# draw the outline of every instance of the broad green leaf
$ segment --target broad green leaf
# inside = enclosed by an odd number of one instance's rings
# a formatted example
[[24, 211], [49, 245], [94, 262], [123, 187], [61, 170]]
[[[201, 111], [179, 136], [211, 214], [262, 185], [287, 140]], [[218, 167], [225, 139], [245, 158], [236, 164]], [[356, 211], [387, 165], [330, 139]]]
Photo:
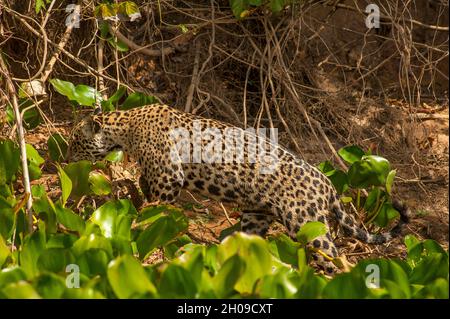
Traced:
[[1, 290], [6, 297], [6, 298], [13, 299], [39, 299], [41, 298], [32, 285], [25, 281], [18, 281], [20, 282], [10, 284]]
[[126, 87], [122, 86], [110, 97], [110, 98], [101, 102], [102, 110], [105, 111], [113, 111], [117, 109], [118, 107], [118, 103], [119, 101], [126, 92]]
[[0, 184], [4, 184], [9, 183], [14, 180], [15, 176], [19, 169], [20, 161], [20, 150], [13, 141], [9, 140], [0, 140]]
[[340, 158], [344, 159], [347, 163], [351, 164], [355, 163], [357, 161], [361, 160], [364, 155], [366, 155], [364, 151], [362, 149], [355, 145], [351, 145], [342, 148], [338, 150], [338, 154], [342, 157]]
[[112, 261], [108, 266], [107, 275], [109, 282], [115, 294], [119, 298], [133, 298], [153, 296], [156, 295], [156, 289], [145, 273], [145, 271], [139, 262], [130, 255], [123, 255]]
[[375, 224], [381, 227], [385, 227], [394, 219], [400, 216], [399, 212], [393, 207], [391, 203], [384, 203], [374, 220]]
[[0, 234], [3, 238], [8, 239], [11, 235], [14, 223], [14, 204], [1, 196], [0, 197]]
[[31, 145], [30, 144], [26, 144], [26, 152], [28, 161], [38, 166], [42, 165], [45, 161], [39, 154], [37, 150]]
[[162, 298], [194, 298], [197, 291], [196, 284], [190, 272], [182, 267], [174, 264], [169, 264], [162, 274], [158, 290]]
[[78, 162], [70, 163], [63, 168], [65, 172], [70, 179], [72, 183], [72, 190], [71, 194], [76, 198], [80, 198], [84, 195], [90, 194], [91, 192], [89, 185], [89, 174], [92, 170], [92, 166], [91, 162], [87, 161], [80, 161]]
[[108, 39], [108, 43], [114, 48], [118, 50], [120, 52], [125, 52], [129, 51], [129, 47], [123, 42], [119, 40], [116, 41], [115, 39], [111, 37], [111, 38]]
[[119, 150], [117, 150], [110, 152], [105, 158], [105, 160], [114, 163], [120, 162], [123, 160], [124, 154], [123, 156], [123, 151]]
[[320, 222], [316, 221], [317, 222], [308, 222], [300, 228], [300, 229], [297, 234], [297, 238], [303, 245], [312, 241], [316, 238], [320, 236], [324, 235], [328, 232], [326, 225]]
[[285, 4], [285, 0], [270, 0], [270, 7], [272, 12], [275, 12], [273, 13], [279, 12], [284, 8]]
[[49, 154], [51, 159], [54, 161], [59, 162], [63, 160], [64, 160], [67, 150], [68, 145], [66, 141], [61, 134], [57, 133], [53, 133], [49, 138], [47, 142]]
[[[22, 114], [22, 121], [25, 129], [29, 130], [34, 128], [38, 126], [41, 122], [41, 116], [37, 108], [33, 107], [34, 101], [26, 99], [19, 99], [19, 110]], [[10, 104], [8, 104], [6, 110], [6, 118], [8, 123], [12, 124], [16, 122], [14, 110]]]
[[255, 282], [264, 276], [271, 273], [275, 264], [277, 264], [277, 260], [274, 256], [270, 254], [268, 245], [266, 241], [260, 237], [255, 235], [248, 235], [241, 232], [237, 232], [232, 235], [225, 238], [219, 246], [217, 252], [217, 262], [223, 266], [227, 259], [237, 254], [246, 262], [247, 266], [243, 274], [239, 279], [235, 286], [236, 291], [242, 294], [248, 294], [252, 293]]
[[55, 211], [57, 218], [58, 222], [65, 226], [68, 230], [77, 231], [81, 235], [84, 231], [85, 227], [85, 223], [83, 219], [78, 215], [76, 214], [70, 209], [64, 207], [58, 203], [55, 206]]
[[111, 182], [107, 179], [105, 175], [101, 173], [96, 171], [92, 171], [89, 175], [89, 181], [91, 190], [97, 195], [106, 195], [111, 193], [112, 189]]
[[79, 238], [73, 245], [73, 251], [76, 256], [79, 256], [90, 249], [101, 249], [105, 251], [111, 259], [113, 255], [112, 247], [110, 241], [106, 238], [102, 236], [94, 234], [86, 235]]
[[84, 85], [78, 85], [75, 87], [74, 96], [74, 100], [80, 104], [80, 105], [87, 106], [93, 106], [96, 102], [100, 103], [102, 101], [102, 97], [100, 93], [95, 89], [91, 87]]
[[38, 215], [40, 220], [43, 220], [46, 226], [46, 230], [48, 234], [51, 233], [56, 233], [57, 229], [57, 223], [54, 204], [48, 196], [45, 190], [45, 185], [32, 185], [31, 191], [33, 198], [33, 209], [34, 213]]
[[332, 164], [328, 161], [323, 161], [325, 162], [321, 162], [318, 166], [318, 169], [327, 176], [331, 176], [335, 171], [335, 169]]
[[37, 267], [40, 272], [46, 271], [55, 273], [64, 272], [66, 268], [66, 266], [75, 262], [75, 257], [72, 252], [68, 249], [58, 248], [50, 248], [43, 251], [40, 255], [37, 261]]
[[248, 8], [248, 5], [246, 0], [230, 0], [231, 8], [233, 13], [236, 18], [241, 18], [241, 16], [242, 12]]
[[39, 179], [42, 175], [42, 171], [41, 170], [38, 166], [33, 163], [29, 163], [28, 167], [28, 171], [30, 180], [31, 181]]
[[63, 207], [65, 205], [72, 191], [72, 182], [70, 178], [66, 173], [64, 169], [62, 169], [58, 164], [57, 168], [60, 181], [61, 191], [62, 189], [62, 194], [61, 198]]
[[88, 106], [93, 106], [97, 102], [101, 102], [102, 100], [101, 94], [93, 88], [85, 85], [79, 85], [75, 86], [73, 83], [57, 79], [51, 79], [50, 82], [53, 86], [57, 92], [67, 97], [71, 101], [77, 102], [79, 105]]
[[108, 18], [115, 17], [117, 13], [116, 8], [116, 7], [108, 3], [100, 3], [95, 9], [95, 16], [98, 18]]
[[289, 268], [283, 268], [279, 270], [274, 274], [267, 275], [259, 282], [257, 290], [261, 298], [275, 298], [279, 299], [284, 298], [292, 298], [297, 293], [298, 289], [290, 279], [290, 272]]
[[388, 175], [386, 179], [386, 190], [389, 195], [391, 195], [391, 191], [394, 181], [394, 179], [396, 174], [396, 170], [391, 170]]
[[46, 238], [45, 237], [45, 231], [41, 229], [31, 234], [26, 236], [24, 243], [21, 250], [19, 254], [19, 263], [20, 265], [27, 275], [28, 278], [32, 278], [38, 274], [37, 262], [40, 255], [45, 249]]
[[230, 294], [234, 292], [234, 287], [239, 279], [243, 274], [246, 268], [246, 264], [244, 259], [238, 255], [234, 255], [225, 261], [218, 273], [212, 280], [213, 288], [219, 298], [226, 298], [230, 296]]
[[271, 240], [270, 241], [271, 250], [274, 255], [278, 257], [281, 261], [294, 266], [298, 268], [298, 257], [297, 252], [301, 245], [291, 240], [286, 234], [281, 234]]
[[22, 280], [26, 280], [26, 275], [25, 273], [20, 267], [16, 266], [11, 266], [13, 267], [1, 269], [0, 274], [0, 292], [3, 287], [4, 287], [11, 283], [15, 283], [20, 281]]
[[143, 93], [137, 92], [130, 94], [124, 102], [119, 108], [119, 109], [124, 110], [126, 110], [151, 104], [158, 103], [158, 101], [155, 97], [147, 95]]
[[130, 240], [131, 219], [137, 215], [137, 213], [130, 200], [121, 200], [111, 201], [104, 204], [93, 213], [90, 220], [95, 224], [99, 226], [102, 231], [102, 234], [107, 238], [112, 238], [117, 237], [126, 240]]
[[335, 170], [333, 174], [327, 175], [333, 184], [336, 189], [339, 195], [343, 193], [349, 188], [348, 183], [348, 178], [346, 173], [341, 170]]
[[46, 299], [55, 299], [60, 298], [64, 292], [66, 288], [66, 284], [64, 278], [55, 274], [51, 273], [44, 273], [37, 277], [33, 282], [33, 286], [39, 295]]
[[1, 268], [10, 254], [10, 250], [6, 244], [2, 236], [0, 234], [0, 270]]
[[134, 21], [142, 16], [141, 15], [139, 9], [139, 8], [134, 2], [130, 1], [125, 1], [118, 4], [118, 8], [117, 10], [119, 14], [122, 14], [129, 17], [130, 21]]
[[186, 217], [181, 213], [175, 213], [173, 212], [169, 215], [160, 217], [143, 231], [136, 240], [136, 243], [140, 259], [144, 259], [153, 249], [166, 244], [179, 234], [187, 229], [188, 223]]
[[386, 182], [386, 179], [390, 171], [390, 164], [386, 159], [379, 156], [371, 155], [366, 155], [361, 158], [361, 160], [354, 162], [349, 169], [348, 174], [348, 178], [351, 185], [357, 188], [365, 188], [369, 186], [384, 186]]
[[90, 249], [83, 252], [77, 259], [76, 264], [79, 265], [81, 273], [85, 274], [90, 277], [98, 275], [103, 276], [106, 274], [107, 269], [110, 258], [105, 250], [99, 249]]
[[219, 235], [219, 240], [223, 240], [224, 239], [228, 236], [232, 234], [237, 231], [241, 231], [241, 223], [240, 221], [238, 222], [232, 226], [226, 228], [221, 231]]

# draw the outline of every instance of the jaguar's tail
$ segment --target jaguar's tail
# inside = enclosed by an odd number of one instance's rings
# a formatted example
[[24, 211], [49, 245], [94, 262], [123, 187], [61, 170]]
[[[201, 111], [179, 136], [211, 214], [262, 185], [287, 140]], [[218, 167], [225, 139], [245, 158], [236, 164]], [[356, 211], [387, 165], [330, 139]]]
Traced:
[[331, 204], [331, 210], [336, 217], [337, 221], [343, 228], [345, 232], [349, 235], [367, 243], [380, 244], [390, 241], [393, 238], [398, 236], [405, 224], [409, 222], [410, 216], [410, 210], [406, 205], [399, 201], [394, 199], [392, 203], [393, 207], [400, 212], [400, 219], [396, 226], [392, 229], [390, 231], [378, 234], [373, 234], [358, 226], [354, 217], [346, 212], [339, 198], [336, 198]]

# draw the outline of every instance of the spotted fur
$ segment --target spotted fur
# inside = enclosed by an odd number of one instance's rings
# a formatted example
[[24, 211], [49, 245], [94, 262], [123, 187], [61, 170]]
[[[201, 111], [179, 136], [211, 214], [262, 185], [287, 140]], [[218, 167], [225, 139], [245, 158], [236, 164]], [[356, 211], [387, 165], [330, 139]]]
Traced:
[[[165, 105], [155, 104], [125, 111], [118, 111], [87, 117], [74, 128], [71, 138], [68, 156], [72, 160], [99, 160], [113, 149], [123, 149], [138, 161], [141, 169], [140, 186], [150, 201], [174, 202], [183, 188], [196, 192], [219, 201], [235, 202], [243, 209], [242, 226], [243, 231], [264, 236], [274, 220], [284, 223], [290, 237], [294, 239], [300, 227], [309, 221], [319, 221], [328, 226], [336, 220], [347, 234], [368, 243], [380, 244], [388, 241], [399, 233], [402, 225], [408, 220], [408, 213], [405, 207], [398, 202], [393, 203], [401, 213], [400, 222], [392, 231], [380, 234], [371, 234], [359, 226], [353, 216], [346, 212], [330, 180], [315, 167], [300, 159], [281, 146], [276, 146], [279, 161], [272, 173], [265, 173], [260, 170], [265, 163], [251, 161], [247, 151], [254, 141], [252, 134], [236, 128], [237, 134], [245, 134], [244, 161], [237, 161], [235, 157], [227, 163], [217, 162], [184, 163], [180, 160], [174, 160], [170, 153], [176, 142], [170, 134], [171, 130], [180, 127], [192, 131], [194, 121], [199, 121], [203, 129], [214, 127], [222, 132], [231, 125], [218, 121], [184, 113]], [[338, 252], [329, 232], [312, 242], [312, 246], [332, 257], [338, 257]], [[328, 272], [333, 272], [335, 266], [318, 254], [313, 256], [317, 263]], [[196, 142], [206, 145], [207, 141], [200, 139]], [[176, 149], [180, 152], [185, 145], [181, 145]], [[224, 147], [224, 155], [228, 150]]]

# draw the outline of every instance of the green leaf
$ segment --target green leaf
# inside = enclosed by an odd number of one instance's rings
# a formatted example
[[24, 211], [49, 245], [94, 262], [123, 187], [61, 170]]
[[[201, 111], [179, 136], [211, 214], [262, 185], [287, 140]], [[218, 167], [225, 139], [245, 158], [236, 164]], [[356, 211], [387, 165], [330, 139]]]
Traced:
[[124, 102], [119, 108], [119, 109], [124, 110], [126, 110], [147, 105], [158, 103], [158, 101], [155, 97], [147, 95], [143, 93], [137, 92], [130, 94]]
[[93, 213], [90, 220], [95, 224], [99, 226], [103, 235], [107, 238], [120, 238], [126, 240], [130, 240], [131, 219], [138, 214], [137, 213], [132, 203], [128, 200], [122, 199], [124, 200], [111, 201], [104, 204], [96, 210]]
[[46, 299], [54, 299], [61, 298], [62, 294], [63, 294], [66, 287], [65, 280], [61, 277], [55, 274], [51, 273], [44, 273], [36, 278], [33, 282], [33, 286], [36, 290], [39, 295]]
[[391, 203], [384, 203], [373, 222], [380, 227], [385, 227], [394, 219], [400, 216], [399, 212], [393, 207]]
[[247, 1], [245, 0], [230, 0], [231, 6], [232, 11], [234, 15], [237, 19], [240, 19], [241, 17], [242, 12], [246, 10], [248, 7]]
[[112, 189], [111, 183], [104, 174], [100, 173], [101, 172], [91, 171], [89, 175], [89, 181], [91, 190], [97, 195], [106, 195], [111, 193]]
[[286, 268], [282, 268], [272, 275], [265, 275], [258, 284], [259, 297], [264, 298], [281, 298], [285, 299], [294, 297], [298, 290], [292, 281], [296, 281], [290, 279], [291, 276], [290, 269]]
[[20, 163], [20, 151], [13, 141], [9, 140], [0, 141], [0, 184], [4, 184], [9, 183], [15, 179], [15, 174], [18, 172]]
[[80, 161], [78, 162], [70, 163], [63, 168], [65, 172], [70, 179], [72, 183], [72, 190], [71, 194], [76, 198], [80, 198], [84, 195], [90, 194], [91, 192], [89, 185], [89, 174], [92, 170], [92, 166], [91, 162], [87, 161]]
[[28, 279], [33, 277], [38, 274], [37, 261], [40, 255], [45, 249], [46, 238], [45, 237], [45, 231], [41, 229], [31, 234], [26, 236], [24, 243], [21, 250], [19, 254], [19, 263], [20, 265], [27, 275]]
[[[34, 101], [26, 99], [20, 99], [19, 110], [23, 115], [22, 117], [22, 121], [25, 129], [32, 129], [36, 127], [40, 124], [41, 120], [40, 114], [38, 110], [34, 105]], [[15, 115], [12, 106], [8, 103], [6, 111], [7, 118], [7, 122], [11, 124], [15, 123]]]
[[141, 297], [152, 296], [156, 296], [156, 289], [145, 273], [145, 271], [139, 262], [130, 255], [124, 255], [112, 261], [108, 266], [107, 275], [109, 282], [116, 296], [123, 299]]
[[274, 13], [279, 12], [284, 9], [285, 4], [285, 0], [270, 0], [270, 5], [271, 11]]
[[382, 193], [381, 189], [377, 188], [373, 188], [368, 195], [365, 201], [364, 206], [364, 210], [369, 213], [370, 216], [373, 212], [374, 214], [373, 210], [377, 208], [377, 198], [380, 199], [382, 198]]
[[65, 208], [61, 205], [58, 202], [55, 206], [55, 211], [57, 218], [58, 222], [65, 226], [66, 228], [71, 230], [76, 231], [80, 234], [84, 232], [85, 227], [85, 223], [83, 219], [78, 215], [74, 213], [71, 209]]
[[47, 141], [48, 148], [50, 157], [53, 161], [57, 161], [58, 162], [63, 161], [67, 152], [67, 149], [68, 145], [66, 141], [61, 134], [57, 133], [55, 133], [51, 135]]
[[139, 17], [141, 16], [139, 9], [139, 8], [136, 3], [135, 3], [131, 1], [123, 1], [125, 2], [120, 2], [118, 5], [117, 12], [129, 17], [130, 17], [131, 21], [133, 21]]
[[57, 92], [67, 97], [70, 101], [74, 101], [80, 105], [87, 106], [93, 106], [97, 102], [101, 102], [102, 100], [101, 94], [93, 88], [85, 85], [78, 85], [76, 86], [70, 82], [64, 81], [57, 79], [51, 79], [50, 82]]
[[288, 236], [284, 234], [280, 234], [280, 235], [270, 240], [271, 250], [282, 262], [298, 267], [298, 257], [297, 252], [299, 248], [299, 244], [293, 241]]
[[33, 286], [25, 281], [18, 281], [20, 282], [10, 284], [4, 288], [2, 290], [3, 294], [7, 297], [5, 298], [14, 299], [37, 299], [41, 298], [34, 288], [33, 287]]
[[170, 215], [160, 217], [143, 231], [138, 237], [136, 241], [137, 249], [141, 260], [145, 258], [155, 248], [165, 245], [179, 234], [187, 229], [188, 222], [184, 214], [178, 211], [172, 211]]
[[384, 186], [386, 182], [387, 177], [390, 171], [390, 165], [388, 161], [384, 158], [379, 156], [371, 155], [366, 155], [361, 158], [361, 160], [354, 162], [349, 169], [348, 174], [349, 181], [351, 185], [357, 188], [364, 188], [370, 186]]
[[32, 163], [38, 166], [42, 165], [45, 161], [39, 154], [35, 148], [31, 145], [30, 144], [26, 144], [26, 149], [27, 159]]
[[351, 145], [342, 148], [338, 150], [338, 154], [340, 155], [342, 159], [344, 159], [347, 163], [352, 164], [362, 159], [362, 158], [365, 154], [365, 153], [362, 149], [355, 145]]
[[20, 281], [22, 280], [26, 280], [26, 276], [25, 272], [19, 267], [17, 266], [13, 266], [11, 267], [2, 269], [0, 272], [0, 292], [3, 286], [4, 287], [11, 283], [15, 283]]
[[73, 245], [73, 251], [76, 256], [79, 256], [85, 252], [91, 249], [100, 249], [106, 252], [110, 258], [113, 256], [111, 242], [103, 236], [94, 234], [84, 235], [79, 238]]
[[115, 39], [111, 37], [107, 40], [110, 45], [114, 48], [118, 50], [120, 52], [125, 52], [129, 51], [129, 47], [123, 42], [119, 40], [116, 41]]
[[119, 101], [126, 92], [126, 87], [122, 86], [120, 86], [118, 90], [108, 99], [104, 101], [101, 102], [103, 112], [104, 111], [114, 111], [116, 108], [117, 110], [118, 105], [117, 105]]
[[394, 183], [394, 179], [396, 174], [396, 170], [391, 170], [388, 175], [386, 179], [386, 190], [389, 195], [391, 195], [391, 191], [393, 183]]
[[241, 231], [241, 222], [239, 222], [231, 226], [226, 228], [221, 231], [219, 235], [219, 240], [222, 241], [223, 239], [237, 231]]
[[6, 239], [10, 238], [13, 229], [14, 223], [14, 203], [11, 202], [1, 196], [0, 197], [0, 236], [1, 236]]
[[1, 268], [10, 254], [10, 250], [6, 244], [2, 236], [0, 234], [0, 270]]
[[162, 298], [194, 298], [197, 291], [196, 284], [192, 277], [190, 272], [182, 267], [174, 264], [169, 264], [162, 274], [161, 279], [158, 290]]
[[80, 268], [80, 272], [87, 275], [87, 276], [91, 277], [98, 276], [96, 275], [102, 276], [106, 275], [108, 264], [110, 260], [110, 255], [109, 257], [105, 250], [99, 249], [90, 249], [83, 252], [79, 257], [76, 262]]
[[341, 170], [335, 170], [333, 174], [327, 175], [333, 184], [337, 191], [339, 195], [343, 193], [349, 188], [348, 183], [348, 178], [346, 173]]
[[41, 10], [43, 8], [45, 8], [45, 4], [44, 0], [36, 0], [35, 5], [35, 11], [37, 15]]
[[42, 172], [40, 168], [36, 165], [32, 163], [31, 162], [28, 166], [28, 168], [30, 180], [31, 181], [39, 179], [42, 175]]
[[108, 18], [115, 17], [117, 14], [116, 7], [108, 3], [100, 3], [95, 9], [95, 16], [98, 18]]
[[62, 192], [61, 201], [62, 199], [62, 204], [64, 207], [72, 191], [72, 182], [68, 175], [66, 173], [64, 169], [63, 169], [58, 165], [57, 167], [58, 171], [58, 175], [60, 180], [60, 184]]
[[115, 150], [111, 152], [105, 157], [105, 160], [113, 163], [117, 163], [122, 161], [124, 156], [123, 151], [119, 150]]
[[89, 106], [93, 106], [96, 102], [100, 102], [103, 100], [101, 94], [95, 89], [91, 87], [84, 85], [77, 85], [75, 88], [74, 96], [73, 96], [75, 101], [79, 103], [80, 105]]
[[248, 294], [252, 293], [255, 282], [259, 279], [268, 274], [272, 273], [273, 269], [272, 267], [276, 264], [277, 259], [272, 255], [270, 254], [268, 245], [266, 241], [260, 237], [255, 235], [248, 235], [241, 232], [237, 232], [232, 235], [225, 238], [219, 246], [217, 252], [217, 262], [223, 266], [227, 259], [235, 255], [239, 255], [245, 261], [247, 266], [243, 274], [235, 285], [234, 287], [240, 294]]
[[27, 156], [30, 179], [31, 180], [35, 180], [40, 178], [42, 174], [42, 172], [39, 166], [43, 164], [45, 161], [39, 154], [35, 148], [31, 145], [30, 144], [26, 144], [26, 152]]
[[234, 291], [234, 287], [244, 272], [246, 267], [246, 264], [244, 259], [238, 255], [234, 255], [225, 261], [225, 262], [219, 271], [217, 275], [213, 278], [212, 282], [213, 286], [218, 298], [226, 298], [230, 296]]
[[71, 264], [75, 262], [75, 257], [72, 252], [68, 249], [58, 248], [50, 248], [43, 251], [40, 255], [37, 261], [37, 267], [40, 272], [46, 271], [56, 273], [65, 271], [67, 265]]
[[320, 222], [315, 221], [317, 222], [308, 222], [300, 228], [300, 229], [297, 234], [297, 240], [304, 245], [314, 240], [314, 239], [327, 233], [327, 226]]
[[318, 166], [318, 169], [327, 176], [331, 176], [335, 171], [335, 169], [332, 164], [328, 161], [323, 161], [325, 162], [321, 162]]

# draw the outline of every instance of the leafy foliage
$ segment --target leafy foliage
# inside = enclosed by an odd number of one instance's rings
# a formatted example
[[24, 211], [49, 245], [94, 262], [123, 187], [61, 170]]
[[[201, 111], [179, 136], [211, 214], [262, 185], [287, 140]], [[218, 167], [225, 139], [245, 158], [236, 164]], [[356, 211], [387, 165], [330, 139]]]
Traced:
[[[389, 161], [383, 157], [364, 152], [362, 149], [355, 145], [352, 145], [341, 148], [338, 152], [339, 156], [350, 165], [347, 172], [334, 168], [332, 164], [328, 161], [320, 163], [318, 167], [331, 181], [335, 187], [338, 193], [342, 195], [341, 199], [346, 203], [354, 201], [357, 209], [365, 212], [367, 217], [367, 223], [373, 223], [380, 227], [384, 227], [390, 224], [392, 220], [398, 217], [399, 213], [393, 206], [391, 200], [392, 189], [394, 182], [396, 171], [391, 169]], [[364, 188], [369, 195], [362, 201], [361, 192]]]
[[[283, 235], [265, 239], [239, 232], [235, 227], [227, 233], [219, 244], [202, 245], [193, 243], [187, 234], [188, 220], [178, 208], [168, 205], [146, 207], [138, 212], [130, 200], [109, 200], [95, 210], [89, 210], [88, 206], [76, 208], [80, 198], [87, 195], [106, 196], [111, 192], [111, 185], [98, 164], [82, 161], [57, 167], [61, 190], [59, 198], [50, 198], [42, 184], [32, 186], [33, 208], [36, 219], [35, 232], [26, 233], [22, 196], [14, 193], [14, 182], [20, 173], [18, 148], [13, 141], [5, 140], [0, 143], [0, 298], [448, 298], [448, 252], [433, 240], [420, 241], [411, 235], [404, 238], [408, 256], [405, 260], [378, 259], [362, 261], [349, 272], [340, 274], [331, 279], [315, 272], [308, 264], [309, 252], [306, 244], [324, 233], [326, 226], [318, 222], [307, 223], [298, 232], [298, 243]], [[41, 166], [46, 156], [41, 155], [32, 146], [26, 146], [30, 165]], [[369, 195], [364, 204], [367, 208], [374, 206], [381, 193], [385, 196], [390, 193], [377, 184], [372, 187], [380, 192]], [[373, 159], [383, 169], [375, 171], [383, 175], [387, 184], [391, 178], [385, 160]], [[157, 250], [165, 256], [162, 261], [150, 264], [144, 262]], [[368, 279], [374, 266], [379, 272], [379, 282], [374, 286]], [[328, 162], [320, 166], [329, 175], [336, 171]], [[366, 154], [357, 158], [345, 155], [355, 164], [363, 160]], [[121, 160], [116, 153], [109, 161]], [[60, 160], [52, 155], [50, 147], [48, 157]]]

